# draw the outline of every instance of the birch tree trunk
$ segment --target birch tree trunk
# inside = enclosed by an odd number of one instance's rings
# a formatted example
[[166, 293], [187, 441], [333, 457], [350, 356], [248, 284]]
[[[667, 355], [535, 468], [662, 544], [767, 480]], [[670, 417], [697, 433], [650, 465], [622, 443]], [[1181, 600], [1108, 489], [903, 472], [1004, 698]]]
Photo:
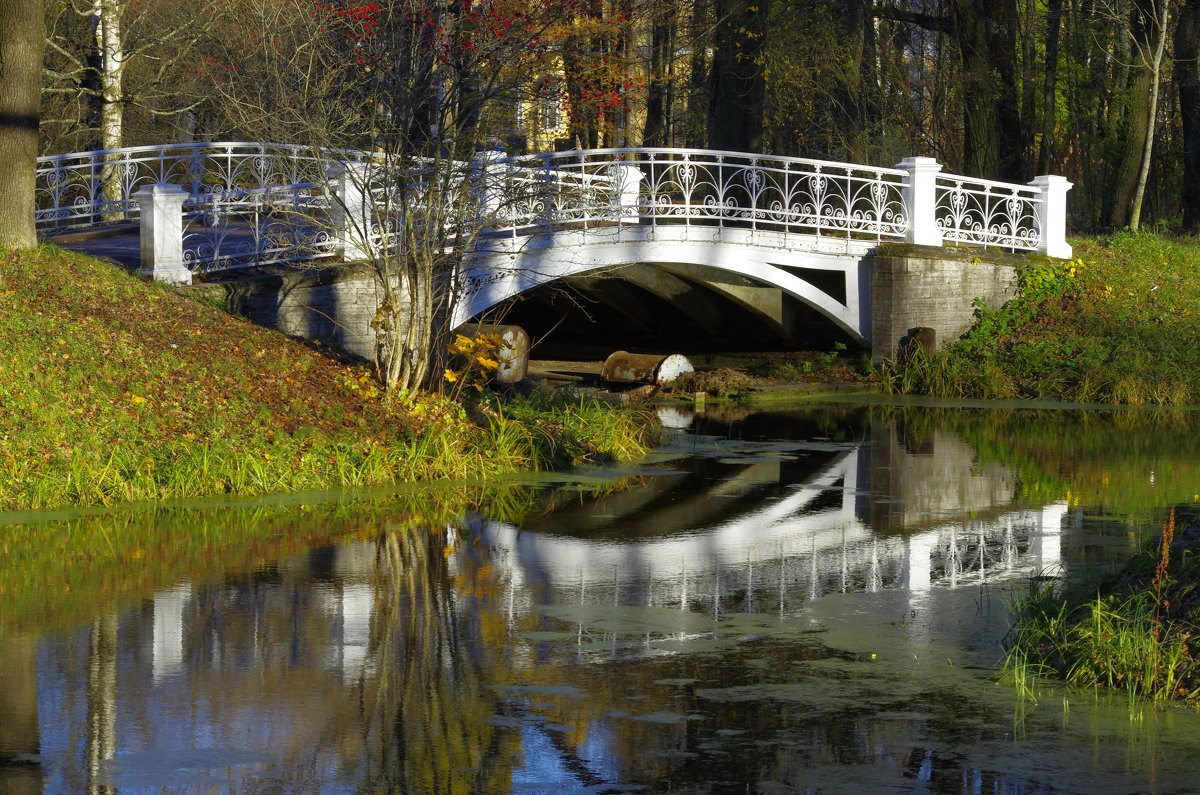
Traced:
[[[124, 56], [120, 25], [122, 8], [119, 0], [92, 0], [91, 24], [97, 53], [99, 95], [99, 136], [100, 148], [106, 151], [118, 149], [123, 145], [123, 107], [122, 85]], [[120, 158], [115, 155], [105, 155], [106, 165], [102, 172], [102, 195], [106, 202], [116, 202], [123, 199], [119, 175], [114, 164]], [[122, 220], [122, 213], [107, 212], [102, 214], [102, 221]]]
[[44, 39], [44, 25], [40, 0], [0, 0], [0, 247], [23, 249], [36, 245], [35, 218], [35, 179], [40, 111], [40, 92]]
[[1157, 36], [1150, 62], [1151, 84], [1148, 118], [1146, 124], [1145, 141], [1132, 205], [1129, 226], [1135, 232], [1139, 227], [1142, 206], [1151, 163], [1155, 134], [1157, 110], [1161, 84], [1161, 69], [1165, 48], [1169, 7], [1167, 0], [1158, 0], [1160, 6], [1156, 10]]
[[1107, 217], [1108, 225], [1115, 228], [1130, 226], [1142, 164], [1148, 145], [1146, 130], [1153, 130], [1156, 114], [1150, 103], [1156, 95], [1156, 77], [1153, 62], [1153, 54], [1157, 48], [1156, 30], [1159, 5], [1158, 0], [1131, 0], [1124, 29], [1119, 36], [1120, 44], [1116, 57], [1126, 66], [1119, 73], [1128, 73], [1127, 80], [1119, 80], [1113, 93], [1121, 97], [1122, 107], [1113, 116], [1110, 126], [1120, 143]]

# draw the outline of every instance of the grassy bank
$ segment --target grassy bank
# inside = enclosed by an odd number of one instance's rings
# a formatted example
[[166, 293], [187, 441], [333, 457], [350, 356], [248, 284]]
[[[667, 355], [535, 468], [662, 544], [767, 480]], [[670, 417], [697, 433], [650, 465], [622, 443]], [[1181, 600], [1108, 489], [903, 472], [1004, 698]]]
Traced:
[[931, 357], [918, 355], [904, 365], [892, 363], [879, 370], [881, 386], [888, 393], [987, 398], [1050, 398], [1088, 403], [1183, 405], [1200, 403], [1200, 282], [1194, 276], [1200, 269], [1200, 243], [1193, 239], [1123, 232], [1104, 239], [1075, 239], [1075, 259], [1069, 262], [1032, 259], [1020, 274], [1023, 296], [998, 310], [979, 309], [977, 324], [965, 338], [947, 346]]
[[230, 316], [217, 309], [93, 259], [48, 247], [30, 253], [0, 253], [0, 511], [166, 499], [229, 493], [245, 495], [447, 478], [475, 478], [525, 469], [549, 468], [592, 460], [636, 458], [646, 450], [645, 428], [635, 417], [596, 403], [550, 394], [507, 400], [491, 397], [470, 409], [446, 398], [387, 399], [376, 389], [370, 371]]
[[1089, 590], [1072, 590], [1059, 581], [1037, 584], [1016, 606], [1017, 618], [1005, 664], [1006, 673], [1031, 697], [1036, 697], [1036, 678], [1054, 677], [1082, 686], [1114, 688], [1159, 702], [1180, 701], [1200, 707], [1200, 591], [1200, 516], [1194, 508], [1172, 511], [1164, 521], [1162, 533], [1114, 577]]

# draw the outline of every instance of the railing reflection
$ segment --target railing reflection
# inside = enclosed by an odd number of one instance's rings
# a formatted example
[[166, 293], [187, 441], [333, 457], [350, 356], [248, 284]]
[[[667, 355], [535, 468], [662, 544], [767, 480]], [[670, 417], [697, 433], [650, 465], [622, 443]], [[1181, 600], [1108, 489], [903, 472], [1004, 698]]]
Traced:
[[[970, 447], [954, 437], [876, 424], [866, 438], [768, 444], [712, 433], [641, 490], [545, 501], [542, 514], [517, 524], [481, 520], [436, 528], [380, 528], [371, 538], [294, 556], [224, 581], [188, 583], [161, 590], [141, 610], [102, 619], [41, 664], [41, 758], [76, 761], [91, 778], [65, 777], [66, 784], [145, 788], [211, 784], [218, 771], [238, 789], [397, 789], [416, 792], [505, 792], [550, 775], [595, 788], [683, 773], [672, 754], [696, 754], [687, 709], [742, 722], [740, 707], [692, 698], [687, 707], [669, 690], [711, 664], [732, 665], [775, 666], [816, 653], [811, 641], [763, 649], [757, 623], [800, 624], [824, 595], [856, 592], [888, 598], [914, 619], [904, 641], [914, 648], [935, 643], [930, 627], [952, 609], [945, 596], [960, 588], [1043, 570], [1061, 563], [1064, 504], [1020, 505], [1011, 472], [979, 466]], [[908, 748], [919, 774], [927, 757], [906, 719], [842, 720], [859, 734], [837, 741], [831, 721], [812, 725], [824, 749], [841, 741], [848, 754], [878, 762], [876, 747]], [[781, 711], [752, 726], [765, 737], [799, 719]], [[167, 769], [138, 761], [141, 749], [165, 749]], [[764, 771], [805, 765], [784, 755], [758, 761]], [[753, 438], [754, 417], [723, 418]], [[82, 706], [87, 732], [46, 727], [73, 725]], [[636, 682], [639, 714], [629, 713], [631, 682]], [[765, 426], [778, 429], [787, 418], [767, 417]]]

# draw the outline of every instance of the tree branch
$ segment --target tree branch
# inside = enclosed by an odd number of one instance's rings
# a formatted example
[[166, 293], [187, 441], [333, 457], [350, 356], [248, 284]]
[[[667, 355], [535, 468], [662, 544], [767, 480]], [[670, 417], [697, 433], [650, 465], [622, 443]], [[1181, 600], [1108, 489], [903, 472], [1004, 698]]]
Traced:
[[939, 16], [888, 6], [872, 6], [871, 13], [874, 17], [912, 24], [927, 30], [941, 32], [949, 34], [953, 33], [952, 24], [950, 17]]

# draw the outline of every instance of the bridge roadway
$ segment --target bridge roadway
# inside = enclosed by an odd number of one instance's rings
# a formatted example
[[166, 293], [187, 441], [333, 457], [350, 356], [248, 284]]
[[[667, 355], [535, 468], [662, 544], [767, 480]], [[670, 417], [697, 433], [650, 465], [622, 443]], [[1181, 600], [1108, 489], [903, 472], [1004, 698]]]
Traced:
[[[974, 298], [1006, 300], [1014, 288], [1012, 268], [984, 271], [963, 266], [991, 260], [986, 249], [1070, 256], [1065, 239], [1065, 196], [1071, 185], [1059, 177], [1040, 177], [1025, 186], [945, 174], [931, 158], [908, 158], [893, 168], [754, 154], [688, 149], [640, 148], [593, 150], [515, 157], [485, 152], [472, 164], [451, 164], [477, 210], [467, 221], [477, 242], [462, 266], [453, 317], [463, 323], [530, 291], [564, 279], [585, 285], [599, 275], [615, 276], [681, 305], [688, 285], [701, 284], [718, 299], [734, 303], [789, 336], [786, 305], [805, 307], [861, 346], [882, 334], [888, 346], [907, 325], [930, 325], [953, 337], [970, 318]], [[38, 227], [48, 237], [138, 218], [141, 226], [141, 268], [159, 279], [187, 285], [195, 275], [271, 263], [353, 260], [396, 244], [390, 229], [404, 228], [401, 216], [423, 200], [419, 189], [397, 203], [383, 162], [368, 152], [329, 152], [276, 144], [214, 143], [151, 147], [40, 158]], [[720, 306], [692, 301], [683, 308], [709, 329], [722, 325]], [[907, 313], [902, 309], [922, 297], [931, 302]], [[976, 247], [968, 255], [943, 244]], [[128, 246], [107, 244], [128, 258]], [[96, 251], [101, 244], [94, 240], [79, 246]], [[895, 243], [921, 247], [896, 252]]]

